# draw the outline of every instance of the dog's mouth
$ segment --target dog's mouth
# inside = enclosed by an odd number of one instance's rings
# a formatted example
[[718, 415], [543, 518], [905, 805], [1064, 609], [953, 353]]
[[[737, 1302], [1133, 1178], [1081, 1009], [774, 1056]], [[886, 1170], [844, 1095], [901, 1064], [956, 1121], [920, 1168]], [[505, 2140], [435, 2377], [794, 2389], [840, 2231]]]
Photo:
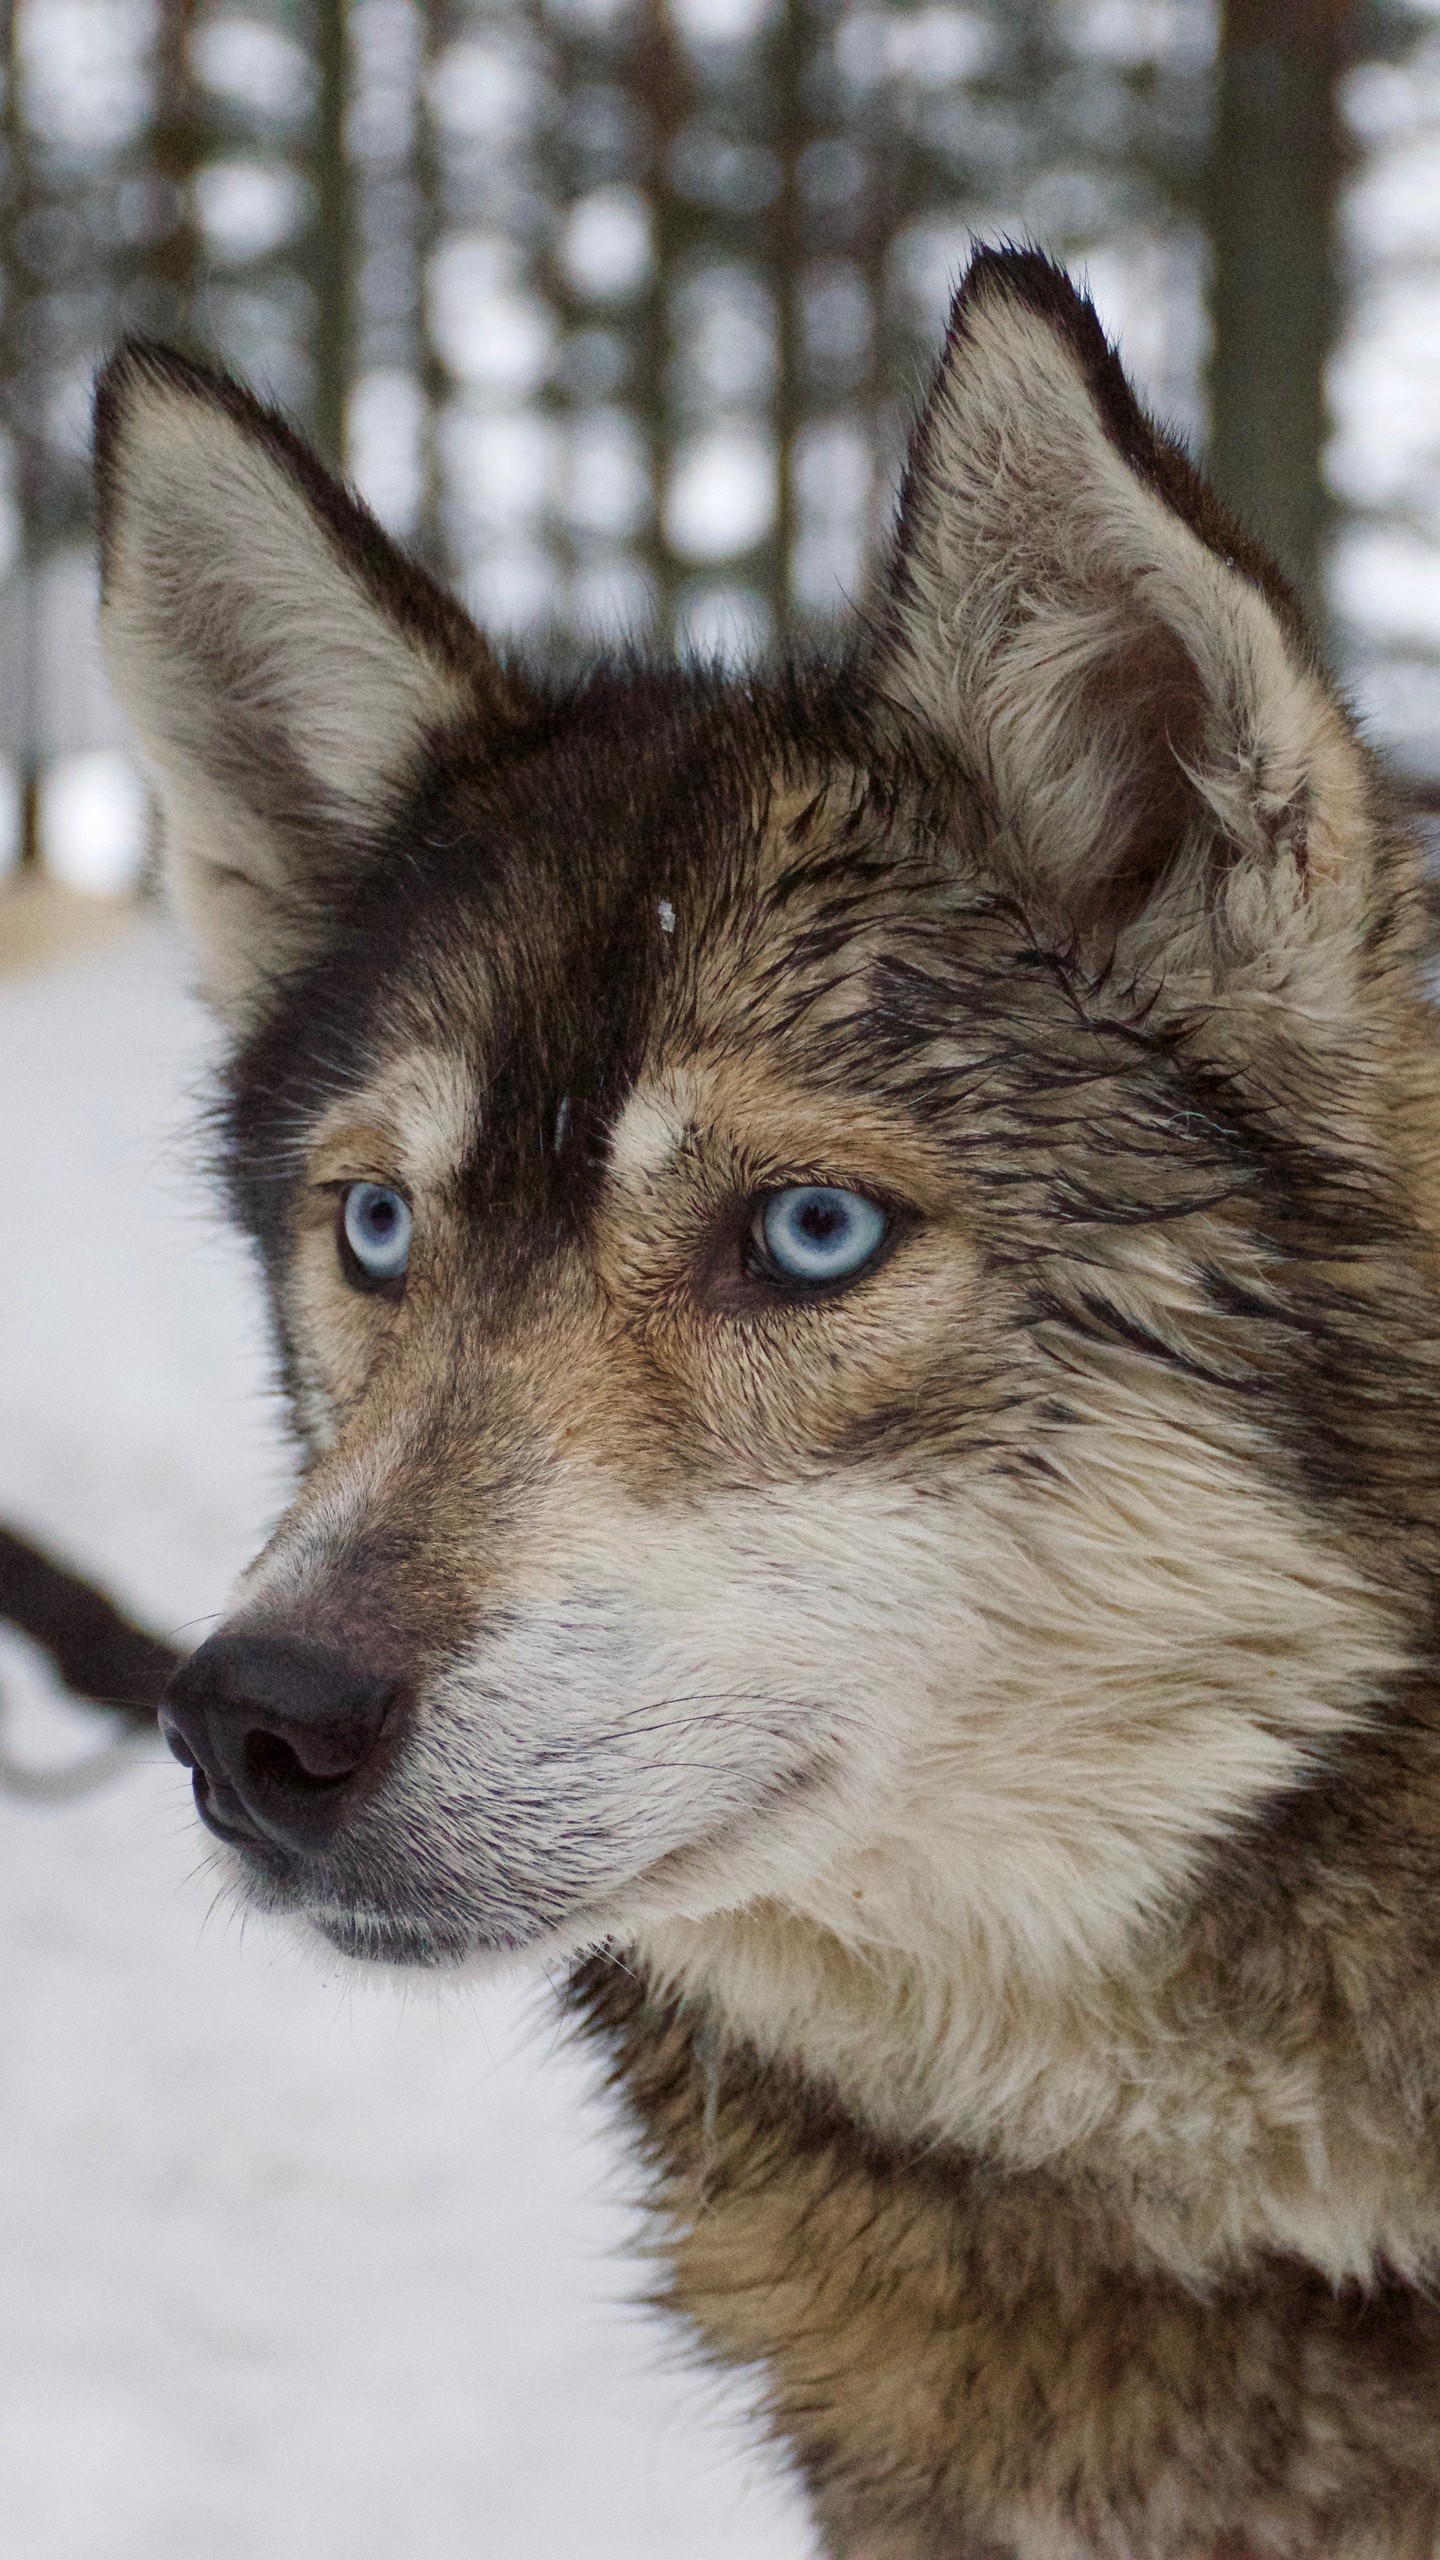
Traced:
[[[803, 1799], [823, 1794], [836, 1769], [835, 1716], [821, 1702], [724, 1691], [747, 1715], [720, 1720], [710, 1687], [701, 1698], [635, 1697], [620, 1678], [602, 1682], [567, 1620], [554, 1647], [559, 1668], [535, 1715], [496, 1676], [504, 1654], [433, 1682], [422, 1702], [414, 1681], [356, 1668], [350, 1652], [281, 1623], [237, 1621], [198, 1649], [169, 1686], [161, 1721], [172, 1750], [190, 1773], [199, 1817], [240, 1863], [254, 1904], [308, 1923], [337, 1952], [364, 1962], [437, 1970], [546, 1947], [557, 1956], [663, 1917], [733, 1906], [766, 1889], [775, 1850], [805, 1829]], [[670, 1720], [680, 1737], [670, 1755], [654, 1739]], [[744, 1746], [755, 1722], [773, 1739], [764, 1751]]]
[[498, 1876], [481, 1908], [469, 1895], [436, 1893], [427, 1905], [415, 1874], [387, 1876], [373, 1836], [355, 1863], [366, 1872], [345, 1872], [347, 1861], [329, 1856], [320, 1868], [246, 1832], [231, 1837], [218, 1821], [209, 1826], [239, 1856], [252, 1902], [276, 1917], [302, 1921], [342, 1958], [370, 1966], [444, 1973], [547, 1949], [558, 1955], [622, 1936], [654, 1915], [651, 1907], [685, 1899], [702, 1869], [712, 1875], [739, 1861], [756, 1826], [824, 1787], [829, 1757], [776, 1781], [753, 1806], [614, 1880], [600, 1895], [551, 1903], [507, 1890]]

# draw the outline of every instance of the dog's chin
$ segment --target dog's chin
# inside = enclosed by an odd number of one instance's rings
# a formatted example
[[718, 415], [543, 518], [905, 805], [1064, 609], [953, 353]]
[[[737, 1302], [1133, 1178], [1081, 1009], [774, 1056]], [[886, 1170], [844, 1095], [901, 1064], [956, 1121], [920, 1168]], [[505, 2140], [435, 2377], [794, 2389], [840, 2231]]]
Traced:
[[549, 1942], [553, 1934], [544, 1922], [510, 1912], [501, 1916], [433, 1912], [361, 1901], [313, 1900], [301, 1894], [290, 1900], [287, 1907], [337, 1955], [368, 1967], [482, 1975]]
[[349, 1960], [369, 1966], [438, 1972], [470, 1971], [520, 1950], [516, 1941], [493, 1943], [478, 1933], [414, 1916], [374, 1911], [305, 1912], [305, 1919], [332, 1951]]
[[225, 1861], [246, 1902], [269, 1917], [299, 1924], [338, 1956], [365, 1966], [408, 1970], [485, 1972], [554, 1939], [554, 1928], [544, 1917], [513, 1908], [492, 1913], [429, 1911], [356, 1891], [353, 1899], [343, 1879], [313, 1877], [285, 1854], [247, 1842]]

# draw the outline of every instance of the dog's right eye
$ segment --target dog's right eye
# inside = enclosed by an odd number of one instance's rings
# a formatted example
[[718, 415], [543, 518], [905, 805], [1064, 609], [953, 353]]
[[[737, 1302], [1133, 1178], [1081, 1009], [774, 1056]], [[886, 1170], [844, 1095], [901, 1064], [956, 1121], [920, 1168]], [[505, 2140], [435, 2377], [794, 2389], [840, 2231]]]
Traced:
[[342, 1260], [353, 1285], [395, 1292], [403, 1282], [411, 1249], [413, 1218], [409, 1205], [399, 1192], [387, 1186], [365, 1182], [350, 1184], [342, 1194], [340, 1224]]
[[891, 1225], [883, 1209], [866, 1195], [835, 1186], [805, 1185], [785, 1187], [760, 1200], [751, 1231], [762, 1270], [788, 1282], [821, 1289], [857, 1275], [878, 1254]]

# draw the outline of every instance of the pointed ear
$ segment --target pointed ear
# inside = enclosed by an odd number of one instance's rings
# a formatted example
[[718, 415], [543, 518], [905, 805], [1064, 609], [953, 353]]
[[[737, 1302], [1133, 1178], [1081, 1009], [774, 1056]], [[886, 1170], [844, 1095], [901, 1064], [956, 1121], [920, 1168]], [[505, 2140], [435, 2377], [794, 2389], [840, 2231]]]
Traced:
[[475, 628], [330, 477], [284, 423], [235, 384], [161, 348], [133, 343], [108, 365], [97, 388], [97, 454], [102, 540], [102, 628], [111, 675], [158, 783], [170, 886], [198, 935], [204, 989], [237, 1029], [256, 1019], [270, 990], [323, 948], [328, 919], [379, 842], [430, 741], [476, 716], [499, 725], [520, 710]]
[[1159, 976], [1190, 992], [1257, 964], [1270, 990], [1300, 999], [1317, 940], [1354, 926], [1368, 841], [1366, 763], [1323, 677], [1294, 600], [1276, 570], [1227, 517], [1187, 459], [1142, 413], [1090, 306], [1043, 256], [1023, 251], [980, 252], [957, 294], [946, 350], [911, 452], [876, 660], [881, 696], [968, 775], [994, 869], [1046, 931], [1129, 980]]

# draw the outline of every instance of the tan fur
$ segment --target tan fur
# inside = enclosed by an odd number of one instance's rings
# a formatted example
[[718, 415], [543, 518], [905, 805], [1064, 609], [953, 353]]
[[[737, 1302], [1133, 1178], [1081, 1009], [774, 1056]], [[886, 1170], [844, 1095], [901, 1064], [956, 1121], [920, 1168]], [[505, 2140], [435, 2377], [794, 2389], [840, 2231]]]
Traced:
[[[1297, 2259], [1205, 2288], [1177, 2284], [1136, 2248], [1125, 2197], [1074, 2173], [993, 2171], [938, 2153], [873, 2145], [813, 2087], [702, 2042], [684, 2013], [649, 1999], [636, 1979], [596, 1968], [583, 1987], [640, 2105], [670, 2221], [676, 2293], [714, 2347], [766, 2371], [772, 2415], [819, 2484], [819, 2511], [837, 2560], [1073, 2560], [1078, 2550], [1116, 2560], [1161, 2551], [1182, 2560], [1278, 2553], [1314, 2560], [1432, 2560], [1435, 2505], [1424, 2450], [1440, 2413], [1433, 2368], [1440, 2327], [1428, 2297], [1387, 2286], [1335, 2295]], [[1205, 2438], [1217, 2425], [1227, 2439], [1225, 2467], [1206, 2468]]]
[[[214, 983], [254, 1029], [232, 1077], [232, 1180], [265, 1252], [310, 1471], [236, 1599], [231, 1628], [359, 1659], [404, 1702], [403, 1739], [314, 1854], [254, 1855], [260, 1888], [352, 1954], [476, 1966], [520, 1944], [578, 1960], [573, 1996], [611, 2052], [651, 2163], [674, 2296], [713, 2352], [755, 2366], [837, 2560], [1429, 2560], [1440, 2517], [1440, 1053], [1425, 997], [1421, 871], [1275, 574], [1139, 413], [1089, 314], [1041, 259], [978, 259], [911, 460], [891, 581], [847, 669], [765, 695], [623, 675], [504, 718], [434, 598], [427, 602], [233, 392], [193, 395], [194, 525], [168, 540], [158, 498], [176, 453], [170, 389], [118, 415], [111, 614], [124, 666], [152, 651], [166, 577], [257, 613], [245, 665], [273, 676], [277, 771], [307, 773], [323, 808], [298, 827], [237, 786], [227, 676], [197, 654], [183, 721], [133, 676], [130, 696], [179, 804], [218, 793], [223, 828], [278, 827], [284, 879], [240, 855], [243, 910], [207, 906], [205, 843], [176, 839]], [[803, 1184], [851, 1190], [883, 1211], [884, 1249], [844, 1288], [790, 1287], [756, 1243], [767, 1201]], [[415, 1214], [404, 1286], [365, 1290], [335, 1243], [347, 1183], [396, 1185]], [[351, 773], [356, 672], [374, 703], [351, 880], [333, 826]], [[264, 616], [237, 530], [257, 517]]]
[[[561, 1319], [552, 1304], [506, 1357], [526, 1378], [530, 1422], [558, 1457], [510, 1573], [489, 1532], [474, 1555], [459, 1517], [446, 1528], [451, 1571], [525, 1631], [449, 1672], [449, 1712], [460, 1712], [467, 1679], [512, 1688], [534, 1714], [577, 1592], [627, 1630], [651, 1628], [652, 1690], [605, 1706], [645, 1730], [670, 1693], [770, 1695], [773, 1714], [807, 1718], [817, 1760], [845, 1735], [844, 1791], [831, 1776], [748, 1864], [749, 1905], [729, 1839], [722, 1867], [660, 1847], [654, 1888], [630, 1872], [586, 1916], [595, 1935], [659, 1906], [638, 1941], [658, 1981], [710, 2005], [728, 2032], [842, 2090], [863, 2120], [908, 2139], [955, 2142], [1020, 2163], [1125, 2150], [1138, 2188], [1164, 2197], [1146, 2246], [1189, 2278], [1258, 2246], [1300, 2249], [1336, 2277], [1369, 2275], [1380, 2258], [1417, 2270], [1440, 2238], [1436, 2206], [1360, 2093], [1336, 2096], [1303, 2022], [1279, 2045], [1267, 2020], [1227, 2020], [1223, 1994], [1148, 1932], [1194, 1873], [1194, 1854], [1303, 1767], [1305, 1752], [1354, 1724], [1407, 1660], [1404, 1605], [1367, 1581], [1351, 1555], [1265, 1491], [1253, 1432], [1220, 1433], [1203, 1390], [1134, 1391], [1121, 1360], [1072, 1379], [1073, 1418], [1050, 1433], [1048, 1499], [1003, 1477], [973, 1489], [957, 1467], [945, 1503], [807, 1488], [797, 1503], [765, 1498], [763, 1537], [772, 1575], [785, 1571], [781, 1622], [764, 1613], [744, 1572], [745, 1545], [760, 1535], [755, 1496], [688, 1502], [672, 1536], [639, 1500], [658, 1453], [646, 1435], [632, 1493], [616, 1483], [616, 1408], [644, 1413], [644, 1370], [659, 1362], [703, 1401], [708, 1431], [759, 1479], [769, 1470], [757, 1425], [812, 1441], [836, 1432], [836, 1406], [920, 1378], [953, 1329], [982, 1320], [959, 1202], [905, 1127], [847, 1112], [847, 1159], [836, 1165], [833, 1110], [734, 1060], [706, 1075], [694, 1053], [635, 1092], [618, 1127], [598, 1257], [603, 1294]], [[831, 1174], [898, 1177], [928, 1212], [932, 1277], [913, 1261], [892, 1294], [877, 1282], [865, 1329], [886, 1347], [867, 1378], [861, 1339], [817, 1401], [805, 1367], [736, 1380], [671, 1306], [665, 1235], [691, 1236], [708, 1196], [812, 1164], [828, 1140]], [[326, 1206], [295, 1266], [299, 1339], [329, 1342], [327, 1394], [342, 1413], [358, 1403], [395, 1319], [343, 1288], [330, 1242], [335, 1177], [405, 1181], [423, 1201], [436, 1255], [474, 1125], [459, 1069], [421, 1056], [385, 1071], [348, 1129], [334, 1114], [317, 1128], [311, 1172]], [[408, 1405], [372, 1393], [363, 1432], [380, 1437], [398, 1500], [414, 1500], [409, 1450], [462, 1380], [443, 1291], [434, 1365], [412, 1348], [401, 1374]], [[1185, 1257], [1151, 1236], [1115, 1252], [1110, 1284], [1146, 1321], [1183, 1339], [1204, 1313]], [[288, 1524], [280, 1554], [335, 1548], [332, 1479], [322, 1468]], [[640, 1374], [601, 1310], [651, 1307]], [[756, 1003], [730, 975], [696, 1049]], [[478, 1340], [465, 1406], [493, 1401], [495, 1344]], [[823, 1721], [805, 1706], [806, 1681], [827, 1700]], [[428, 1132], [403, 1127], [424, 1097]]]

